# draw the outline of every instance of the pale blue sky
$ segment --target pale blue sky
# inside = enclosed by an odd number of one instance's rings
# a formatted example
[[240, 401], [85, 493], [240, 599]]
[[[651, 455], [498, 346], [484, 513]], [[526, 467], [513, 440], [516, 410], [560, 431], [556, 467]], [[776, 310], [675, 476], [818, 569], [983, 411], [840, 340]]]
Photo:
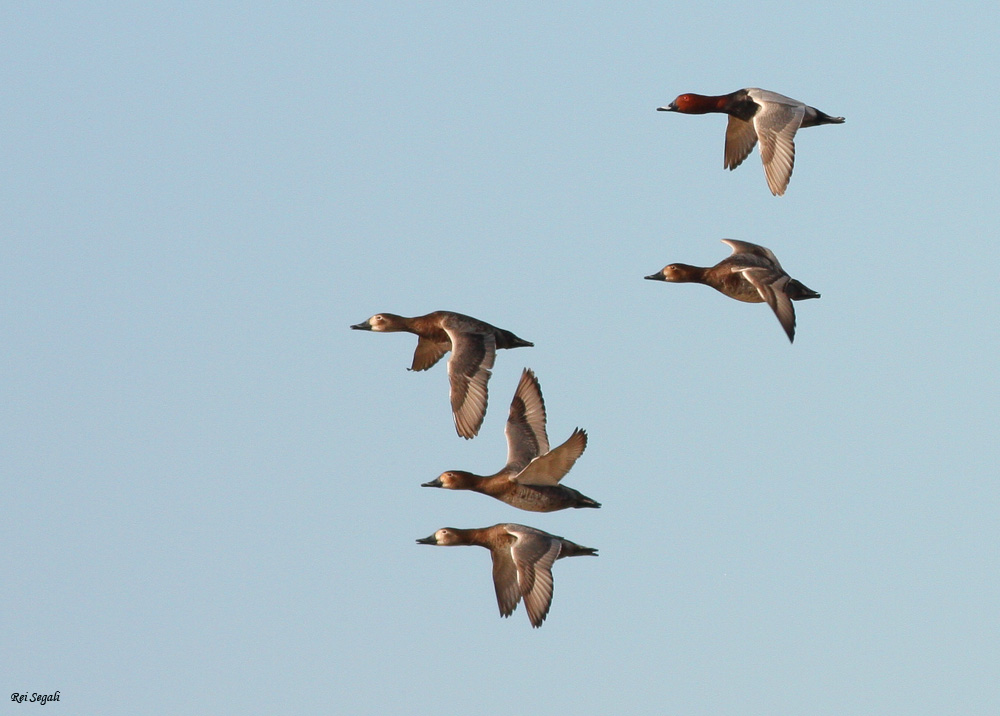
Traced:
[[[995, 714], [1000, 708], [1000, 601], [996, 264], [998, 17], [996, 4], [845, 3], [557, 4], [30, 4], [0, 10], [0, 83], [3, 87], [0, 282], [5, 367], [0, 434], [5, 519], [0, 524], [0, 683], [5, 693], [60, 691], [59, 714], [646, 714]], [[523, 366], [536, 370], [546, 401], [553, 444], [586, 427], [591, 444], [565, 481], [605, 506], [538, 516], [478, 495], [419, 488], [449, 467], [489, 473], [503, 465], [506, 410]], [[445, 367], [408, 374], [413, 336], [353, 333], [347, 327], [381, 310], [415, 316], [439, 308], [471, 313], [536, 343], [498, 356], [481, 436], [464, 442], [451, 425]], [[722, 170], [725, 118], [656, 113], [680, 92], [726, 93], [749, 85], [780, 91], [848, 121], [799, 133], [795, 172], [785, 198], [770, 196], [756, 151], [735, 173]], [[521, 606], [509, 621], [498, 616], [485, 550], [418, 547], [413, 541], [443, 526], [475, 527], [512, 520], [600, 549], [600, 558], [559, 561], [550, 618], [533, 631]], [[709, 265], [726, 256], [725, 237], [763, 244], [822, 299], [800, 303], [794, 346], [765, 306], [735, 303], [704, 287], [643, 281], [669, 261]], [[4, 701], [3, 714], [33, 708]]]

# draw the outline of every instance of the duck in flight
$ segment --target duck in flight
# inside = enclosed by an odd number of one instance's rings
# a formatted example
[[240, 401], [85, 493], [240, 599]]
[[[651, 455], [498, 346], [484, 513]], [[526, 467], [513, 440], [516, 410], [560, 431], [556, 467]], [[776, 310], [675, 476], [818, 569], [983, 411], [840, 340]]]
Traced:
[[405, 317], [389, 313], [379, 313], [350, 328], [378, 332], [409, 332], [419, 336], [410, 371], [423, 371], [432, 367], [451, 349], [452, 355], [448, 362], [451, 403], [456, 429], [460, 436], [470, 439], [477, 435], [486, 413], [488, 398], [487, 385], [495, 359], [496, 349], [531, 347], [533, 343], [520, 338], [511, 332], [466, 315], [449, 311], [437, 311], [423, 316]]
[[834, 117], [801, 102], [777, 93], [757, 88], [745, 88], [726, 95], [708, 96], [690, 93], [682, 94], [667, 106], [659, 107], [657, 111], [670, 111], [688, 114], [725, 113], [729, 115], [725, 147], [725, 168], [733, 170], [743, 162], [759, 140], [761, 157], [768, 185], [772, 194], [777, 196], [785, 193], [793, 170], [795, 155], [794, 137], [799, 128], [828, 124], [839, 124], [845, 121], [844, 117]]
[[707, 285], [736, 300], [753, 303], [766, 302], [774, 312], [790, 340], [794, 340], [796, 320], [792, 301], [820, 298], [820, 294], [808, 288], [785, 272], [775, 256], [769, 249], [752, 243], [728, 239], [721, 240], [732, 249], [732, 254], [712, 267], [700, 267], [679, 263], [667, 265], [658, 272], [644, 278], [669, 282], [695, 282]]
[[553, 592], [552, 566], [557, 559], [574, 556], [597, 555], [597, 549], [582, 546], [558, 536], [525, 525], [506, 523], [484, 528], [470, 529], [442, 528], [426, 538], [418, 539], [416, 543], [443, 546], [470, 545], [485, 547], [490, 550], [493, 566], [493, 580], [500, 613], [505, 618], [512, 614], [519, 602], [523, 599], [532, 627], [539, 628], [550, 610]]
[[501, 470], [493, 475], [483, 476], [464, 471], [450, 470], [421, 486], [460, 490], [470, 490], [488, 495], [520, 509], [531, 511], [548, 512], [570, 508], [599, 508], [601, 504], [575, 490], [560, 484], [560, 480], [566, 475], [586, 448], [588, 434], [578, 427], [564, 443], [550, 450], [546, 430], [546, 412], [538, 380], [532, 370], [525, 368], [513, 397], [505, 431], [508, 447], [507, 462]]

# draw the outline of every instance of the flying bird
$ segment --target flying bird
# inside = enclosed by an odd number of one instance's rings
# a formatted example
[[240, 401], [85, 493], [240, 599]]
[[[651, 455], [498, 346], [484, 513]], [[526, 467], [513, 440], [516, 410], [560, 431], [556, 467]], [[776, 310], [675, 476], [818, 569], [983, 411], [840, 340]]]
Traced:
[[552, 566], [557, 559], [574, 556], [597, 555], [597, 549], [581, 546], [563, 538], [528, 526], [506, 523], [484, 528], [470, 529], [442, 528], [426, 538], [418, 539], [416, 543], [443, 546], [468, 545], [482, 546], [490, 550], [493, 566], [493, 578], [500, 614], [504, 617], [510, 616], [522, 598], [533, 628], [541, 627], [550, 609], [553, 592]]
[[538, 381], [532, 370], [525, 368], [513, 397], [505, 431], [508, 447], [507, 463], [499, 472], [488, 476], [481, 476], [466, 471], [450, 470], [421, 486], [460, 490], [470, 490], [488, 495], [520, 509], [531, 511], [547, 512], [570, 508], [599, 508], [601, 504], [573, 489], [562, 485], [560, 481], [568, 472], [586, 448], [588, 434], [578, 427], [564, 443], [550, 451], [546, 430], [546, 412]]
[[726, 137], [724, 167], [733, 170], [743, 162], [759, 140], [761, 157], [768, 185], [773, 195], [784, 195], [793, 170], [795, 154], [794, 138], [798, 128], [827, 124], [840, 124], [846, 120], [842, 117], [834, 117], [801, 102], [771, 91], [755, 88], [745, 88], [726, 95], [708, 96], [690, 93], [680, 95], [667, 106], [659, 107], [657, 111], [671, 111], [689, 114], [724, 113], [729, 115]]
[[451, 349], [452, 355], [448, 362], [451, 403], [456, 429], [460, 436], [470, 439], [477, 435], [486, 413], [488, 398], [487, 385], [495, 359], [496, 350], [521, 347], [530, 347], [534, 344], [520, 338], [511, 332], [463, 314], [447, 311], [437, 311], [423, 316], [405, 317], [389, 313], [376, 314], [364, 322], [349, 326], [353, 329], [380, 332], [409, 332], [419, 336], [410, 371], [423, 371], [432, 367]]
[[732, 249], [732, 254], [712, 267], [700, 267], [679, 263], [667, 265], [660, 271], [644, 278], [672, 282], [695, 282], [705, 284], [736, 300], [753, 303], [766, 302], [774, 312], [785, 331], [790, 341], [794, 340], [796, 320], [792, 301], [819, 298], [820, 294], [808, 288], [785, 272], [775, 256], [769, 249], [752, 243], [728, 239], [721, 240]]

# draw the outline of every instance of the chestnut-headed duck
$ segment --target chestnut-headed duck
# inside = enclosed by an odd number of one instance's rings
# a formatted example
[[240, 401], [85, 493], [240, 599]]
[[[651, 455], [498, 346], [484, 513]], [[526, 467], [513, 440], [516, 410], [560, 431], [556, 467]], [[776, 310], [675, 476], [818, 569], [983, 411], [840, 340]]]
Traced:
[[449, 311], [437, 311], [423, 316], [405, 317], [389, 313], [376, 314], [364, 322], [349, 326], [353, 329], [380, 332], [409, 332], [419, 336], [410, 371], [422, 371], [431, 368], [451, 349], [452, 355], [448, 362], [451, 402], [456, 429], [460, 436], [470, 440], [478, 434], [486, 413], [488, 396], [487, 385], [495, 359], [496, 350], [523, 347], [530, 347], [534, 345], [510, 332], [469, 316]]
[[470, 490], [488, 495], [520, 509], [541, 512], [547, 512], [570, 508], [600, 508], [599, 503], [571, 488], [558, 484], [587, 447], [587, 433], [578, 427], [562, 445], [550, 450], [546, 430], [546, 412], [538, 381], [534, 373], [526, 368], [523, 372], [512, 401], [505, 431], [508, 445], [507, 464], [498, 472], [487, 477], [459, 470], [450, 470], [421, 486], [460, 490]]
[[773, 195], [784, 195], [793, 169], [795, 152], [794, 137], [798, 128], [827, 124], [840, 124], [846, 120], [842, 117], [834, 117], [794, 99], [769, 91], [756, 88], [746, 88], [722, 96], [707, 96], [689, 93], [680, 95], [667, 106], [659, 107], [657, 111], [674, 111], [688, 114], [725, 113], [729, 115], [725, 147], [724, 167], [733, 170], [743, 162], [759, 139], [761, 156], [769, 188]]
[[819, 298], [820, 294], [808, 288], [785, 272], [775, 256], [769, 249], [749, 242], [724, 239], [721, 241], [732, 249], [732, 254], [712, 267], [700, 267], [677, 263], [668, 265], [660, 271], [644, 278], [672, 282], [695, 282], [707, 285], [736, 300], [754, 303], [765, 302], [771, 307], [785, 331], [790, 341], [794, 341], [795, 325], [795, 314], [791, 301]]
[[493, 564], [493, 578], [500, 613], [505, 618], [511, 615], [522, 598], [533, 628], [541, 627], [551, 606], [553, 587], [551, 568], [556, 560], [565, 557], [590, 555], [597, 556], [597, 549], [581, 546], [563, 538], [528, 526], [506, 523], [484, 528], [468, 529], [444, 528], [425, 538], [418, 539], [416, 543], [442, 546], [469, 545], [481, 546], [490, 550]]

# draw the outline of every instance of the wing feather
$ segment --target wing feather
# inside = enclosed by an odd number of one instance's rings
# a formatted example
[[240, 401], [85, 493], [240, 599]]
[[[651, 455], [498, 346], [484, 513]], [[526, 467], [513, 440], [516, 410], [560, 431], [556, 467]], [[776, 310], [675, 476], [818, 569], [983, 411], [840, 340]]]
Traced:
[[804, 106], [770, 103], [764, 104], [752, 120], [760, 142], [760, 153], [769, 187], [773, 195], [784, 195], [793, 170], [795, 153], [794, 137], [804, 117]]
[[727, 127], [726, 135], [724, 163], [726, 168], [732, 170], [739, 166], [751, 152], [758, 140], [757, 133], [752, 123], [730, 115]]
[[521, 592], [518, 579], [518, 571], [513, 558], [511, 546], [491, 550], [493, 565], [493, 578], [498, 605], [500, 613], [504, 618], [512, 614], [521, 598]]
[[429, 369], [438, 362], [451, 347], [450, 342], [440, 343], [420, 336], [416, 347], [410, 371], [423, 371]]
[[785, 290], [790, 278], [787, 274], [774, 272], [764, 268], [742, 268], [741, 273], [757, 290], [760, 295], [772, 309], [789, 338], [790, 342], [794, 342], [795, 324], [795, 315], [793, 305]]
[[565, 442], [556, 448], [534, 459], [518, 474], [512, 478], [516, 482], [527, 485], [556, 485], [570, 470], [587, 446], [587, 433], [578, 427]]
[[544, 403], [537, 378], [531, 369], [524, 368], [513, 398], [505, 431], [508, 445], [507, 470], [520, 471], [539, 455], [549, 452], [549, 446], [546, 430], [546, 413]]
[[487, 385], [495, 359], [496, 350], [495, 337], [491, 334], [475, 334], [461, 333], [446, 327], [451, 342], [453, 352], [448, 364], [448, 369], [451, 386], [451, 402], [457, 432], [463, 437], [470, 439], [478, 433], [486, 413], [488, 398]]
[[518, 571], [521, 592], [530, 621], [533, 627], [541, 626], [550, 608], [553, 594], [553, 583], [551, 569], [561, 550], [561, 541], [549, 535], [532, 530], [531, 532], [522, 531], [512, 532], [517, 538], [512, 548], [512, 555]]

